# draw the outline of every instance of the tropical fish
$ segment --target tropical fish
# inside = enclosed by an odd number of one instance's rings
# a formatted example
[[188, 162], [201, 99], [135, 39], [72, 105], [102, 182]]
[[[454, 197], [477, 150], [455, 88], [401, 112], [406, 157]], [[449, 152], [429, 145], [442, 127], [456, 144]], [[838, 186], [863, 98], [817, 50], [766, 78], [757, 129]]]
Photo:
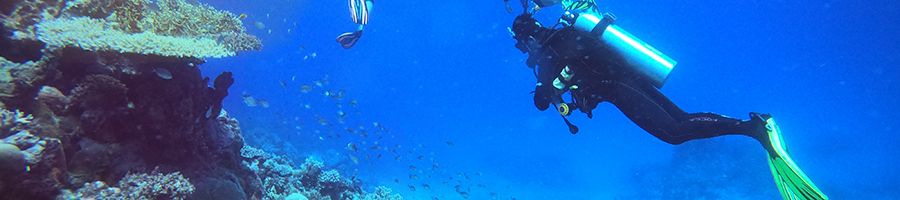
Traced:
[[269, 106], [269, 102], [267, 100], [263, 99], [257, 99], [258, 104], [262, 107], [264, 108], [268, 108]]
[[256, 107], [257, 105], [257, 100], [253, 97], [250, 95], [246, 93], [245, 93], [243, 94], [242, 95], [243, 102], [246, 106], [251, 107]]
[[354, 143], [350, 142], [352, 143], [348, 143], [346, 149], [348, 149], [348, 150], [356, 152], [358, 150], [357, 146]]
[[300, 90], [303, 93], [307, 93], [311, 91], [312, 89], [312, 87], [308, 85], [301, 85]]
[[173, 77], [172, 73], [168, 70], [164, 68], [154, 68], [153, 71], [158, 77], [165, 80], [169, 80], [173, 78]]
[[354, 164], [359, 164], [359, 159], [355, 156], [351, 155], [349, 156], [351, 160]]
[[238, 17], [239, 20], [242, 20], [247, 18], [248, 16], [247, 14], [243, 13], [241, 13]]

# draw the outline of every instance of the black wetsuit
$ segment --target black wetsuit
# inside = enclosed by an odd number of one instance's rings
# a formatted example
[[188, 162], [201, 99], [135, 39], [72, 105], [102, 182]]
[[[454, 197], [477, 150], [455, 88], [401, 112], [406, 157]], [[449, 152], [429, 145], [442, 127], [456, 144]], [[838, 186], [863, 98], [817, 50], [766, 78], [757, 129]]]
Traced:
[[[601, 102], [609, 102], [613, 104], [631, 120], [647, 132], [668, 143], [679, 144], [689, 140], [713, 137], [728, 134], [736, 134], [751, 135], [754, 131], [750, 122], [711, 113], [688, 113], [679, 108], [647, 80], [645, 80], [625, 66], [622, 59], [618, 58], [598, 40], [587, 34], [568, 27], [554, 30], [542, 28], [533, 35], [539, 46], [528, 50], [529, 56], [528, 63], [529, 67], [537, 67], [536, 72], [539, 83], [535, 90], [535, 106], [542, 110], [547, 109], [552, 102], [560, 103], [562, 99], [560, 94], [569, 91], [578, 109], [592, 117], [591, 111]], [[563, 81], [566, 87], [561, 90], [554, 87], [552, 82], [556, 79], [563, 80], [559, 73], [567, 66], [572, 74], [570, 81]], [[570, 89], [570, 85], [576, 85], [578, 89]]]

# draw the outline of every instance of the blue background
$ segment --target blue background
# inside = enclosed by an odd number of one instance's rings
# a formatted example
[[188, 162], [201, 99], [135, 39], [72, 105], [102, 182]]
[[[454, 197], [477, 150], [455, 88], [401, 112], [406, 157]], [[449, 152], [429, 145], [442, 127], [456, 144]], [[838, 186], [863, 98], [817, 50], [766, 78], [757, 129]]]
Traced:
[[[571, 136], [555, 112], [537, 112], [530, 97], [535, 80], [506, 30], [516, 15], [506, 13], [501, 0], [455, 1], [378, 1], [360, 42], [352, 49], [344, 50], [333, 40], [338, 34], [355, 29], [344, 1], [285, 1], [212, 0], [203, 2], [238, 14], [246, 12], [245, 27], [264, 41], [264, 50], [222, 59], [212, 59], [201, 67], [206, 76], [233, 70], [236, 81], [224, 109], [239, 119], [249, 144], [299, 160], [312, 155], [363, 181], [366, 191], [377, 185], [386, 185], [410, 199], [462, 199], [457, 189], [468, 192], [475, 199], [695, 199], [703, 197], [725, 199], [779, 199], [760, 145], [742, 136], [729, 136], [671, 146], [640, 130], [610, 104], [601, 104], [591, 121], [579, 113], [570, 117], [583, 131]], [[662, 91], [684, 109], [691, 112], [710, 111], [745, 119], [748, 112], [769, 112], [778, 119], [794, 159], [826, 194], [835, 199], [900, 199], [900, 173], [898, 169], [900, 114], [900, 68], [900, 1], [805, 0], [801, 1], [687, 1], [611, 0], [598, 2], [602, 11], [617, 14], [618, 24], [679, 62]], [[245, 106], [241, 100], [242, 93], [271, 102], [268, 108]], [[537, 13], [543, 24], [553, 24], [560, 8], [548, 8]], [[363, 137], [344, 130], [361, 126], [383, 137]], [[298, 88], [326, 78], [328, 83], [304, 94]], [[345, 90], [344, 99], [325, 98], [324, 91]], [[337, 123], [337, 110], [350, 113], [343, 124]], [[360, 146], [356, 152], [346, 149], [348, 142]], [[360, 102], [356, 108], [348, 105], [351, 98]], [[375, 122], [387, 129], [376, 132]], [[329, 121], [328, 126], [317, 123], [320, 118]]]

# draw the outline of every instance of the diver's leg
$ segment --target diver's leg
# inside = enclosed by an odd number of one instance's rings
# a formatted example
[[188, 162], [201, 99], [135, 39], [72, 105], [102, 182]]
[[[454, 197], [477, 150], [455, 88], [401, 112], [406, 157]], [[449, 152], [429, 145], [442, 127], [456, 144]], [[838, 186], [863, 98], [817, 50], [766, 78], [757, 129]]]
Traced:
[[619, 82], [610, 84], [608, 100], [641, 128], [667, 143], [678, 144], [695, 139], [706, 138], [729, 134], [747, 134], [747, 126], [745, 121], [711, 113], [687, 113], [680, 109], [657, 89], [648, 84], [643, 85]]

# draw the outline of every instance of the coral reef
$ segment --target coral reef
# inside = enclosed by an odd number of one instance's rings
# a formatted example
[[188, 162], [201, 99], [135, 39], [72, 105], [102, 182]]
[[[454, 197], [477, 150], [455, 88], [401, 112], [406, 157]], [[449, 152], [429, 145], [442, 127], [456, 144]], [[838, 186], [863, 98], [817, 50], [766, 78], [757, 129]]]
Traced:
[[4, 137], [10, 134], [18, 132], [22, 130], [26, 130], [30, 128], [31, 121], [33, 120], [33, 116], [24, 114], [25, 113], [18, 110], [12, 111], [7, 110], [4, 108], [0, 107], [0, 137]]
[[311, 160], [297, 168], [286, 158], [246, 147], [238, 122], [222, 108], [222, 102], [234, 80], [230, 72], [222, 73], [213, 80], [201, 76], [199, 65], [204, 63], [203, 58], [232, 56], [239, 51], [260, 49], [261, 43], [257, 38], [247, 34], [236, 15], [201, 4], [188, 3], [183, 0], [48, 0], [11, 0], [0, 2], [0, 67], [0, 199], [342, 199], [399, 199], [383, 188], [370, 195], [362, 191], [359, 180], [343, 178], [337, 170], [326, 170], [322, 163]]
[[392, 191], [385, 187], [377, 187], [374, 193], [366, 193], [361, 190], [359, 181], [355, 179], [347, 179], [341, 176], [337, 170], [324, 170], [325, 166], [323, 162], [314, 158], [307, 158], [299, 168], [295, 168], [289, 160], [283, 156], [274, 155], [266, 153], [261, 150], [245, 145], [240, 154], [247, 159], [242, 163], [258, 174], [262, 180], [262, 185], [267, 194], [262, 199], [356, 199], [379, 200], [392, 200], [403, 199], [400, 195], [391, 193]]
[[20, 30], [29, 33], [33, 29], [33, 25], [41, 21], [53, 19], [60, 15], [66, 0], [10, 0], [0, 3], [0, 19], [5, 27], [15, 30]]
[[25, 160], [25, 173], [12, 174], [11, 176], [5, 176], [0, 182], [0, 194], [2, 194], [4, 199], [49, 199], [56, 195], [62, 187], [68, 185], [67, 178], [66, 158], [63, 149], [63, 145], [59, 139], [51, 138], [46, 138], [32, 135], [29, 131], [20, 131], [17, 133], [0, 140], [0, 144], [14, 145], [21, 150]]
[[147, 0], [90, 0], [54, 1], [13, 0], [5, 2], [12, 10], [0, 13], [4, 26], [0, 32], [8, 36], [0, 40], [0, 44], [20, 44], [20, 48], [29, 47], [12, 51], [0, 51], [0, 55], [7, 57], [16, 62], [39, 59], [39, 50], [45, 46], [50, 50], [73, 47], [91, 51], [107, 51], [176, 57], [213, 58], [233, 56], [239, 51], [256, 50], [261, 49], [261, 43], [256, 37], [245, 33], [242, 22], [232, 13], [215, 9], [203, 4], [192, 4], [182, 0], [159, 0], [154, 3]]
[[110, 187], [101, 181], [86, 183], [74, 193], [68, 190], [64, 191], [57, 199], [106, 199], [137, 200], [164, 199], [172, 199], [177, 200], [186, 199], [195, 189], [188, 179], [183, 176], [178, 172], [164, 174], [157, 172], [153, 172], [150, 174], [128, 174], [119, 182], [117, 187]]
[[109, 24], [102, 20], [83, 17], [76, 17], [44, 21], [37, 25], [37, 38], [51, 48], [76, 47], [92, 51], [111, 51], [127, 53], [149, 54], [166, 56], [187, 57], [226, 57], [235, 55], [235, 52], [218, 43], [214, 39], [164, 36], [149, 32], [133, 34], [111, 28]]
[[239, 33], [244, 31], [242, 24], [235, 15], [229, 12], [217, 10], [206, 5], [200, 4], [196, 5], [190, 4], [183, 0], [157, 0], [158, 11], [154, 12], [149, 12], [144, 27], [153, 32], [164, 35], [177, 36], [199, 36], [212, 35], [229, 32], [237, 32]]

